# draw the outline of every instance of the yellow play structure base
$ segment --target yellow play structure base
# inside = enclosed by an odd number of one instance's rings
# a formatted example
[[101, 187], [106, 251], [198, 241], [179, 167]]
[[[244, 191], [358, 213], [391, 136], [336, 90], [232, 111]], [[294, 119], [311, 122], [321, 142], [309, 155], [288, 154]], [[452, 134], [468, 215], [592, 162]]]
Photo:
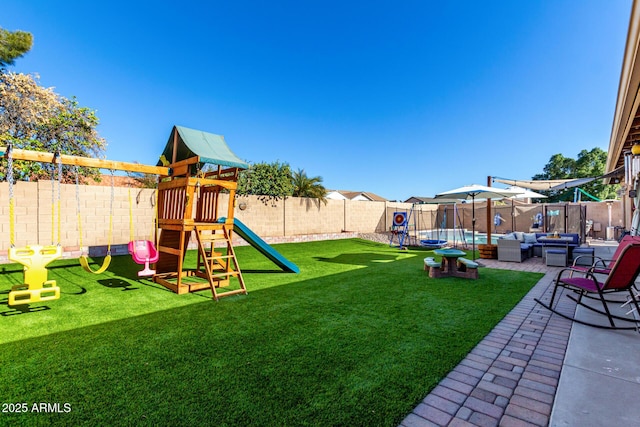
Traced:
[[61, 246], [47, 246], [33, 245], [19, 248], [10, 248], [8, 256], [9, 260], [22, 264], [24, 267], [24, 284], [20, 285], [14, 286], [9, 294], [8, 305], [19, 305], [45, 301], [55, 300], [60, 298], [60, 289], [57, 285], [55, 280], [47, 280], [47, 274], [46, 265], [63, 255]]

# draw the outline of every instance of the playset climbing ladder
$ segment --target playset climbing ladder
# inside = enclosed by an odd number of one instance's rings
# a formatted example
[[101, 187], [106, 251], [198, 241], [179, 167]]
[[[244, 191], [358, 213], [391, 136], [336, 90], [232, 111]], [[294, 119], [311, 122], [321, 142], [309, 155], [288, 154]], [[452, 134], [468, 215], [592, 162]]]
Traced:
[[[216, 300], [221, 296], [226, 296], [241, 293], [246, 293], [244, 281], [236, 258], [229, 231], [225, 224], [222, 228], [222, 233], [204, 233], [200, 227], [196, 226], [196, 235], [199, 247], [197, 268], [196, 273], [199, 277], [203, 277], [207, 280], [211, 287], [212, 293]], [[240, 289], [226, 291], [222, 294], [217, 293], [215, 284], [222, 286], [227, 285], [232, 277], [236, 277], [240, 284]], [[224, 240], [226, 244], [226, 253], [217, 252], [214, 243], [220, 240]]]

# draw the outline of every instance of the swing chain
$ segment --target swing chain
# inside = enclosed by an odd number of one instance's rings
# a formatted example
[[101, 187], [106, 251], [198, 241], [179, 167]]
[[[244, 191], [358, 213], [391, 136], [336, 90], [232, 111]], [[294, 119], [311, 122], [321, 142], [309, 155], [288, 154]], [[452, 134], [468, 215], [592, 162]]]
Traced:
[[[134, 241], [135, 239], [134, 233], [133, 216], [132, 200], [131, 189], [131, 183], [129, 180], [128, 187], [128, 198], [129, 214], [129, 218], [130, 242]], [[138, 204], [138, 199], [136, 196], [136, 204]]]
[[81, 214], [80, 196], [79, 179], [79, 170], [77, 164], [74, 168], [75, 181], [76, 189], [76, 207], [78, 227], [79, 241], [80, 251], [82, 255], [83, 252], [83, 246]]
[[[51, 245], [61, 246], [61, 192], [62, 170], [62, 163], [60, 160], [60, 152], [56, 151], [54, 154], [50, 172], [51, 180], [51, 236]], [[56, 175], [56, 163], [57, 165], [57, 210], [56, 207], [56, 191], [55, 187]], [[55, 238], [56, 228], [56, 209], [57, 211], [57, 229], [58, 237], [57, 244]]]
[[109, 230], [108, 240], [108, 244], [107, 255], [111, 257], [111, 242], [113, 227], [113, 210], [115, 194], [115, 180], [114, 176], [115, 174], [113, 169], [110, 170], [111, 176], [111, 184], [110, 207]]
[[61, 189], [61, 185], [63, 178], [63, 166], [62, 162], [60, 158], [60, 153], [59, 150], [56, 154], [56, 158], [58, 159], [58, 179], [57, 186], [58, 190], [57, 197], [58, 198], [57, 203], [57, 226], [58, 240], [57, 245], [61, 247]]
[[50, 169], [51, 195], [51, 245], [53, 246], [55, 243], [55, 169], [56, 171], [55, 165], [57, 154], [58, 153], [54, 153], [53, 162], [48, 168]]
[[12, 144], [9, 144], [7, 148], [7, 173], [6, 178], [8, 182], [9, 190], [9, 205], [10, 227], [10, 247], [13, 248], [15, 247], [15, 216], [14, 185], [13, 162], [12, 152], [13, 146]]

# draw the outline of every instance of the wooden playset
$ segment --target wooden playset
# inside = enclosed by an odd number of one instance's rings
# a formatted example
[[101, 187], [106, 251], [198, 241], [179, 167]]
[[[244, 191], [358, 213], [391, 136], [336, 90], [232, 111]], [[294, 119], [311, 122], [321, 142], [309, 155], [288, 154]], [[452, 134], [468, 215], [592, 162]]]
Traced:
[[[180, 127], [174, 127], [161, 159], [170, 159], [171, 175], [158, 183], [158, 227], [160, 231], [158, 248], [159, 256], [153, 280], [179, 294], [210, 288], [216, 301], [219, 297], [247, 292], [232, 243], [235, 193], [239, 171], [249, 167], [232, 153], [221, 136]], [[184, 259], [192, 234], [195, 234], [198, 250], [197, 268], [187, 270], [184, 266]], [[221, 198], [223, 191], [228, 193], [225, 222], [219, 223]], [[219, 288], [228, 286], [232, 277], [237, 278], [240, 288], [220, 293]], [[201, 169], [203, 163], [216, 164], [217, 170], [205, 172]], [[225, 248], [223, 253], [216, 246]], [[193, 280], [195, 277], [206, 280]]]
[[[50, 153], [0, 147], [0, 156], [5, 155], [9, 160], [10, 171], [12, 159], [58, 164], [59, 169], [63, 165], [70, 165], [155, 174], [159, 176], [158, 190], [157, 220], [158, 244], [157, 249], [150, 240], [145, 242], [146, 251], [133, 240], [130, 244], [134, 261], [145, 265], [144, 274], [153, 274], [154, 281], [179, 294], [210, 288], [214, 299], [247, 292], [232, 243], [234, 228], [234, 203], [239, 171], [248, 167], [228, 147], [222, 136], [186, 128], [175, 126], [159, 162], [156, 166]], [[13, 233], [9, 258], [24, 265], [25, 284], [11, 291], [9, 299], [10, 305], [25, 304], [59, 298], [59, 288], [47, 278], [45, 265], [62, 255], [59, 244], [44, 248], [36, 245], [19, 248], [13, 248]], [[198, 251], [196, 269], [185, 269], [184, 261], [193, 234]], [[229, 286], [232, 278], [237, 279], [238, 285], [225, 292], [219, 289]], [[226, 209], [221, 213], [221, 202], [223, 193], [228, 193]], [[13, 224], [13, 195], [10, 193], [10, 216]], [[216, 165], [207, 171], [204, 165]], [[155, 262], [155, 270], [150, 269], [149, 264]]]

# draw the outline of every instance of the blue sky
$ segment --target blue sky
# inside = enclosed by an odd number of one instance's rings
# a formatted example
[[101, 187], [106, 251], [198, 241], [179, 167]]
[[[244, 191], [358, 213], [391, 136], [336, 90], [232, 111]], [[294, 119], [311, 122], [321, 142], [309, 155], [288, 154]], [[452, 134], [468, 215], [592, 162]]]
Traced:
[[108, 159], [155, 164], [174, 124], [224, 135], [233, 152], [252, 163], [280, 161], [323, 178], [326, 188], [373, 192], [391, 200], [430, 195], [472, 183], [486, 184], [487, 176], [530, 180], [556, 153], [575, 158], [582, 149], [608, 148], [632, 0], [454, 1], [278, 1], [112, 2], [3, 0], [0, 27], [34, 34], [33, 49], [9, 70], [40, 74], [40, 83], [97, 111], [100, 134], [108, 141]]

